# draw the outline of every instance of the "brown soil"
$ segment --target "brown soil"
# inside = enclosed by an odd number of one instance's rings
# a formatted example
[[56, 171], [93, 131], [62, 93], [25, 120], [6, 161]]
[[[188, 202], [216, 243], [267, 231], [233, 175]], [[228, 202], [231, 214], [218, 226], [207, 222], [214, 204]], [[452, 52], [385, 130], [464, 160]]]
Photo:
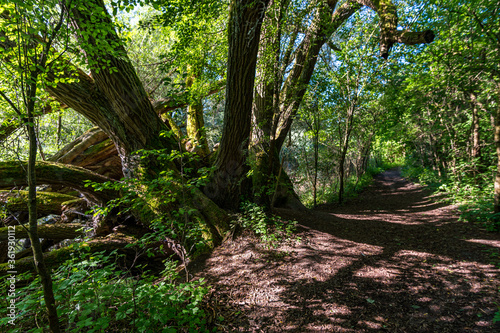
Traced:
[[375, 182], [355, 200], [340, 207], [326, 207], [307, 213], [279, 210], [280, 216], [298, 221], [300, 242], [292, 242], [271, 250], [258, 244], [253, 236], [244, 235], [219, 247], [207, 258], [196, 263], [191, 270], [196, 278], [203, 277], [213, 286], [206, 306], [210, 314], [211, 324], [217, 326], [217, 331], [244, 332], [500, 332], [500, 325], [491, 323], [500, 303], [499, 271], [491, 261], [498, 261], [500, 235], [483, 231], [478, 226], [458, 221], [457, 207], [440, 203], [424, 189], [403, 179], [397, 170], [391, 170], [376, 177]]

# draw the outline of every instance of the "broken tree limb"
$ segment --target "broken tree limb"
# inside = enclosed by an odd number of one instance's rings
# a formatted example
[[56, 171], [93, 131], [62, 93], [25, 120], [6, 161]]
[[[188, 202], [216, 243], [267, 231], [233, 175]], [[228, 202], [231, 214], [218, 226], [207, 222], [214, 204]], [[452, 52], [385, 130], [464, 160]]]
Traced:
[[380, 42], [379, 46], [380, 52], [380, 56], [387, 60], [391, 47], [396, 43], [403, 43], [407, 45], [413, 45], [425, 43], [431, 43], [434, 39], [434, 32], [429, 30], [421, 32], [409, 32], [397, 30], [398, 26], [398, 20], [397, 9], [392, 0], [353, 0], [374, 10], [380, 18]]
[[97, 127], [94, 127], [86, 132], [76, 139], [69, 143], [53, 156], [49, 160], [49, 161], [78, 166], [82, 167], [108, 177], [115, 179], [120, 179], [124, 177], [121, 168], [121, 162], [114, 144], [102, 130]]

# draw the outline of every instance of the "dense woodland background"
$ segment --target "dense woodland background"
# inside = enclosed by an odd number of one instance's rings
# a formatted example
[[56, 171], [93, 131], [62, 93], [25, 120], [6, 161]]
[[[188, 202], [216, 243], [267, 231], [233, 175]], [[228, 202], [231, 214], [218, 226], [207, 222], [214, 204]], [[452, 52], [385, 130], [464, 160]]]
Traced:
[[[460, 1], [366, 0], [329, 1], [261, 0], [212, 1], [168, 0], [149, 1], [10, 0], [0, 2], [0, 191], [2, 227], [0, 231], [0, 274], [6, 276], [9, 269], [7, 226], [16, 226], [16, 239], [32, 239], [16, 246], [15, 267], [19, 273], [39, 271], [46, 301], [42, 301], [40, 283], [34, 276], [20, 276], [24, 286], [17, 327], [22, 332], [47, 325], [56, 333], [59, 320], [68, 331], [117, 330], [127, 324], [139, 331], [204, 327], [204, 315], [199, 306], [207, 287], [198, 281], [178, 284], [178, 276], [189, 260], [221, 243], [234, 227], [252, 229], [268, 243], [290, 238], [295, 224], [268, 216], [276, 206], [303, 211], [327, 203], [342, 204], [368, 185], [375, 174], [390, 167], [401, 166], [405, 176], [446, 194], [447, 199], [460, 205], [462, 219], [480, 223], [491, 232], [500, 231], [500, 2], [495, 0]], [[161, 293], [172, 295], [167, 303], [153, 296]], [[2, 316], [0, 323], [7, 326], [8, 317]], [[94, 292], [82, 286], [95, 285]]]

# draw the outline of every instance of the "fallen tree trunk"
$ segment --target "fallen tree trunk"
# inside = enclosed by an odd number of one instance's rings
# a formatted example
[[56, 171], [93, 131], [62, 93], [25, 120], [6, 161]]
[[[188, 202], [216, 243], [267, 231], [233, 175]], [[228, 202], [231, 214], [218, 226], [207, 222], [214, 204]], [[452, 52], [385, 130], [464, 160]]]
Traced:
[[[95, 173], [83, 168], [59, 163], [38, 161], [35, 168], [36, 172], [36, 176], [38, 184], [60, 185], [72, 188], [83, 194], [88, 200], [94, 203], [104, 203], [120, 195], [118, 191], [110, 190], [97, 191], [92, 186], [84, 186], [87, 180], [98, 183], [103, 183], [109, 181], [113, 181], [112, 179]], [[25, 162], [15, 162], [0, 162], [0, 174], [3, 176], [0, 179], [0, 188], [12, 188], [18, 186], [27, 186], [26, 175], [27, 166]]]
[[[38, 191], [37, 194], [37, 210], [38, 216], [46, 216], [52, 214], [61, 215], [63, 212], [63, 206], [65, 202], [76, 200], [79, 202], [83, 202], [84, 200], [71, 195], [49, 192]], [[4, 205], [8, 212], [18, 212], [27, 211], [28, 191], [22, 190], [16, 191], [0, 190], [0, 203]]]
[[121, 179], [123, 176], [121, 162], [115, 146], [109, 137], [98, 127], [94, 127], [73, 141], [68, 144], [53, 156], [49, 160], [49, 161], [82, 167], [102, 175], [115, 179]]
[[[89, 253], [93, 253], [103, 251], [110, 252], [117, 249], [119, 254], [124, 254], [134, 261], [137, 251], [131, 247], [126, 247], [126, 245], [133, 243], [136, 239], [120, 234], [114, 234], [107, 237], [92, 240], [88, 242], [76, 243], [44, 254], [44, 259], [46, 264], [49, 269], [54, 269], [66, 261], [72, 258], [72, 256], [78, 248], [84, 248], [89, 250]], [[32, 256], [15, 261], [15, 262], [0, 264], [0, 276], [8, 275], [11, 270], [10, 265], [14, 265], [16, 274], [35, 271], [35, 269]]]
[[[40, 238], [56, 240], [72, 239], [85, 234], [84, 227], [79, 223], [73, 223], [63, 224], [57, 223], [59, 224], [48, 224], [38, 225], [38, 234]], [[16, 239], [28, 238], [28, 225], [19, 225], [13, 226], [0, 228], [0, 241], [7, 241], [9, 237], [9, 234], [15, 235]]]

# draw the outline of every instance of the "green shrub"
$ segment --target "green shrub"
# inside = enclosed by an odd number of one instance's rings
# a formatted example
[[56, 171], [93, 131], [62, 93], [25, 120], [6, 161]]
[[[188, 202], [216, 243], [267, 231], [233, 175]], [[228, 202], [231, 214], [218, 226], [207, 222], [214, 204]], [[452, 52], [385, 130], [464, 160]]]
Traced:
[[[72, 259], [61, 265], [53, 275], [53, 282], [59, 317], [65, 332], [155, 332], [206, 331], [205, 313], [200, 309], [200, 303], [208, 290], [203, 281], [176, 284], [174, 280], [178, 277], [174, 265], [167, 261], [161, 280], [156, 281], [145, 273], [141, 278], [133, 277], [126, 271], [121, 270], [118, 263], [120, 258], [117, 254], [91, 253], [79, 250]], [[43, 332], [48, 329], [43, 296], [40, 282], [37, 278], [28, 285], [16, 290], [16, 305], [19, 314], [15, 322], [15, 326], [8, 332]], [[5, 328], [10, 326], [7, 322], [6, 311], [8, 299], [1, 299], [0, 325]], [[6, 288], [4, 280], [1, 287]]]
[[239, 213], [235, 223], [239, 224], [242, 228], [251, 230], [259, 237], [264, 244], [269, 247], [276, 247], [280, 244], [291, 239], [296, 229], [297, 221], [286, 221], [277, 216], [271, 216], [266, 213], [263, 207], [248, 201], [244, 201], [241, 205], [242, 213]]

